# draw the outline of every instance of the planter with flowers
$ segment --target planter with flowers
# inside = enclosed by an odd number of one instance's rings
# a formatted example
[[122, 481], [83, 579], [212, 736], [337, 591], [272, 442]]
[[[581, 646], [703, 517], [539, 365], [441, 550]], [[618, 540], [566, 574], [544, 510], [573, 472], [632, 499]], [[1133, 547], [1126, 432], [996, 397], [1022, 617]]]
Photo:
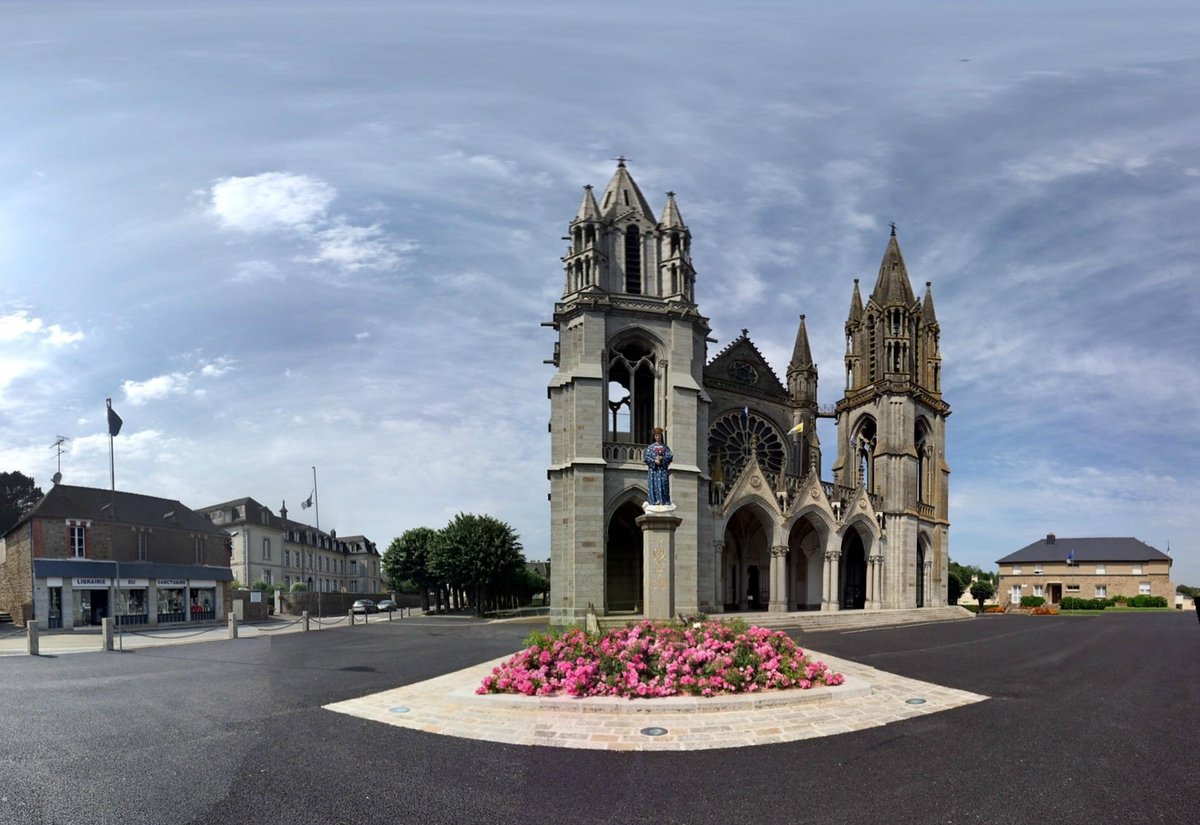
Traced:
[[841, 685], [845, 679], [822, 662], [811, 660], [787, 634], [758, 627], [747, 627], [744, 622], [695, 621], [685, 625], [646, 621], [603, 633], [588, 633], [577, 627], [532, 633], [527, 640], [527, 647], [493, 670], [476, 691], [480, 693], [511, 693], [528, 695], [611, 696], [634, 698], [682, 696], [705, 696]]

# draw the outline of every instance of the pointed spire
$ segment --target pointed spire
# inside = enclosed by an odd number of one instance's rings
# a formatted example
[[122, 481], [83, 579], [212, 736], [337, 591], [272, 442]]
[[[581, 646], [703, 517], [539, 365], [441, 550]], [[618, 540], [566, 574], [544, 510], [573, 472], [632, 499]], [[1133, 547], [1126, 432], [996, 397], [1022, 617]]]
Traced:
[[859, 279], [855, 278], [854, 283], [850, 312], [849, 311], [848, 323], [855, 324], [859, 322], [863, 314], [863, 304], [859, 289]]
[[937, 326], [938, 324], [931, 291], [931, 282], [926, 281], [926, 291], [922, 306], [921, 321], [922, 325], [927, 326]]
[[871, 296], [872, 301], [881, 306], [896, 305], [911, 306], [915, 301], [905, 264], [900, 250], [893, 225], [891, 236], [880, 267], [878, 278]]
[[576, 217], [574, 221], [596, 221], [600, 220], [600, 210], [593, 191], [593, 187], [589, 184], [584, 186], [584, 193], [582, 201]]
[[812, 357], [806, 327], [806, 317], [803, 313], [800, 317], [800, 322], [794, 345], [792, 358], [789, 364], [789, 371], [806, 369], [813, 366]]
[[676, 229], [685, 230], [686, 226], [683, 222], [675, 201], [674, 192], [667, 192], [667, 202], [664, 208], [660, 226], [665, 229]]
[[618, 167], [606, 187], [600, 201], [600, 208], [604, 217], [609, 219], [625, 217], [632, 213], [643, 217], [652, 223], [656, 223], [654, 215], [645, 198], [625, 166], [624, 159], [619, 159]]

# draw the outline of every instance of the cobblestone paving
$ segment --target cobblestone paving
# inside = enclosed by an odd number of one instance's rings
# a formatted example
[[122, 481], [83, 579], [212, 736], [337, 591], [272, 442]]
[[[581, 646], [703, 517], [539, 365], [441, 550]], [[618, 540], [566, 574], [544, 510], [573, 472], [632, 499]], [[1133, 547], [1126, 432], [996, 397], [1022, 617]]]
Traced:
[[[617, 698], [528, 697], [504, 695], [475, 695], [474, 690], [500, 660], [488, 662], [427, 681], [325, 706], [328, 710], [431, 733], [512, 744], [607, 750], [692, 750], [741, 747], [798, 740], [851, 732], [941, 711], [984, 700], [989, 697], [903, 677], [866, 666], [807, 651], [815, 659], [823, 660], [847, 678], [839, 687], [735, 696], [630, 700]], [[659, 727], [667, 732], [652, 736], [641, 731]]]

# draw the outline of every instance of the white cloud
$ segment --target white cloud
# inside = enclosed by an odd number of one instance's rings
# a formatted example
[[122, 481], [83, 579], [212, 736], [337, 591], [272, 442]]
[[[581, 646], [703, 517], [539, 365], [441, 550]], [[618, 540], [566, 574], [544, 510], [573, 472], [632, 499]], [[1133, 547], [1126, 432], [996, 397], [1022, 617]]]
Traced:
[[[211, 211], [223, 228], [254, 234], [283, 232], [299, 239], [311, 248], [296, 259], [307, 263], [328, 264], [347, 273], [367, 269], [393, 270], [403, 263], [404, 255], [419, 248], [416, 242], [392, 238], [379, 224], [354, 225], [342, 215], [329, 214], [329, 207], [338, 194], [334, 187], [315, 177], [279, 172], [268, 172], [253, 176], [223, 178], [213, 184], [210, 195]], [[272, 262], [257, 260], [240, 264], [231, 281], [249, 283], [267, 280], [283, 281], [285, 277]]]
[[364, 331], [355, 333], [355, 339], [360, 341], [368, 339], [370, 337], [370, 333]]
[[158, 376], [142, 381], [125, 380], [121, 385], [127, 401], [135, 405], [141, 405], [153, 400], [157, 400], [186, 391], [188, 387], [189, 378], [186, 373], [177, 372]]
[[13, 342], [30, 336], [41, 336], [41, 341], [55, 347], [84, 340], [85, 335], [80, 332], [68, 332], [57, 324], [46, 325], [40, 317], [30, 317], [28, 312], [23, 310], [0, 316], [0, 342]]
[[326, 210], [337, 194], [335, 189], [320, 179], [282, 172], [268, 172], [248, 177], [227, 177], [214, 182], [211, 191], [211, 210], [224, 227], [250, 233], [287, 229], [303, 230], [325, 218]]
[[228, 280], [233, 283], [245, 283], [249, 284], [267, 281], [279, 283], [286, 281], [286, 275], [274, 264], [268, 261], [260, 260], [252, 260], [238, 264], [234, 274]]
[[1150, 165], [1151, 159], [1144, 152], [1133, 150], [1110, 141], [1095, 141], [1086, 145], [1071, 148], [1062, 152], [1045, 154], [1010, 163], [1007, 167], [1008, 173], [1018, 181], [1029, 183], [1048, 183], [1062, 178], [1110, 170], [1132, 174]]
[[236, 362], [232, 359], [224, 356], [222, 356], [203, 364], [200, 370], [200, 374], [206, 377], [220, 377], [233, 369]]
[[315, 263], [331, 263], [346, 271], [354, 271], [366, 268], [386, 270], [394, 269], [400, 265], [404, 254], [415, 250], [417, 246], [414, 242], [392, 240], [378, 225], [362, 226], [339, 224], [314, 233], [313, 238], [317, 244], [316, 253], [302, 260]]

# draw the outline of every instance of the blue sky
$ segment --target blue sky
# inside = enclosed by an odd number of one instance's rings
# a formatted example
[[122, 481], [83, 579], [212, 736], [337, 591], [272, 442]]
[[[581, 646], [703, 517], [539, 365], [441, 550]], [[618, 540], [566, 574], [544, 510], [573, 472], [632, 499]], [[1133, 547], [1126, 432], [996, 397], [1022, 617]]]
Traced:
[[778, 370], [785, 369], [799, 313], [806, 313], [825, 404], [841, 391], [842, 332], [855, 276], [870, 290], [894, 220], [916, 290], [932, 280], [942, 333], [951, 479], [951, 557], [982, 566], [1045, 535], [1133, 535], [1173, 554], [1175, 581], [1200, 585], [1200, 548], [1190, 504], [1200, 481], [1197, 236], [1200, 195], [1200, 17], [1188, 3], [549, 3], [64, 2], [0, 3], [0, 100], [5, 108], [0, 177], [0, 468], [23, 470], [48, 487], [57, 434], [73, 438], [62, 468], [68, 484], [108, 485], [104, 399], [111, 396], [126, 425], [116, 442], [118, 487], [203, 505], [247, 495], [297, 516], [318, 467], [322, 526], [387, 542], [410, 526], [441, 526], [457, 511], [492, 513], [516, 527], [531, 558], [548, 558], [546, 391], [553, 332], [542, 327], [562, 289], [561, 239], [585, 183], [604, 186], [620, 153], [656, 210], [671, 189], [693, 234], [698, 299], [722, 348], [744, 327]]

